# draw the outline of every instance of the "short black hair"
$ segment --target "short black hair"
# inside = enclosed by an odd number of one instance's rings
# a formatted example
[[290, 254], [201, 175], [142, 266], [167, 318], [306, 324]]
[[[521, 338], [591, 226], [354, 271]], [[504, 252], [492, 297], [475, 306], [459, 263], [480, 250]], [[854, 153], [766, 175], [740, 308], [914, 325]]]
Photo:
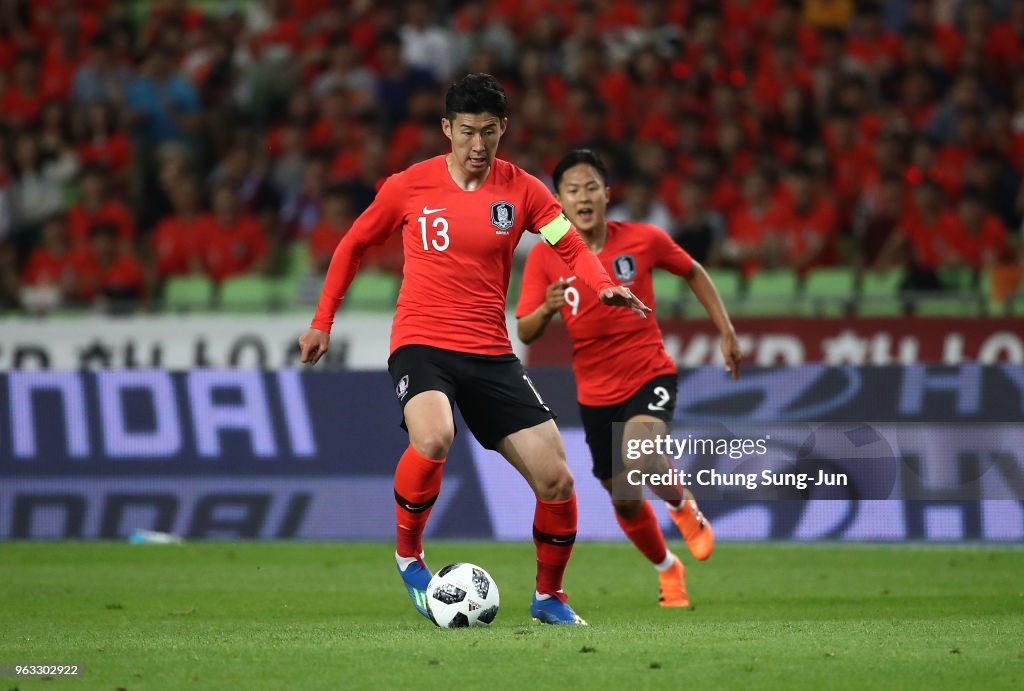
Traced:
[[491, 114], [501, 119], [507, 116], [508, 107], [507, 96], [504, 89], [494, 76], [484, 73], [470, 73], [453, 83], [448, 90], [445, 97], [445, 118], [453, 122], [457, 114]]
[[553, 181], [555, 190], [558, 190], [564, 174], [571, 168], [577, 165], [584, 164], [590, 166], [597, 171], [603, 182], [607, 185], [608, 175], [607, 168], [603, 161], [597, 153], [590, 149], [574, 149], [567, 153], [556, 165], [553, 172]]

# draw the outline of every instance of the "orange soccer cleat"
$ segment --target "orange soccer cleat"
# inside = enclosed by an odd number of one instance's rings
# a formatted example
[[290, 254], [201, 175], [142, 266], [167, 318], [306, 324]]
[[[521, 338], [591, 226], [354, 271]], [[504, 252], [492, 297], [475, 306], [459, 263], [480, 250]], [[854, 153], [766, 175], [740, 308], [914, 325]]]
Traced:
[[692, 555], [699, 560], [705, 560], [711, 555], [714, 545], [714, 537], [712, 528], [699, 509], [695, 500], [690, 499], [683, 502], [682, 507], [677, 511], [669, 510], [669, 514], [681, 533]]
[[680, 559], [672, 554], [673, 564], [664, 571], [659, 572], [660, 588], [659, 604], [663, 607], [687, 607], [691, 604], [686, 591], [685, 580], [685, 569]]

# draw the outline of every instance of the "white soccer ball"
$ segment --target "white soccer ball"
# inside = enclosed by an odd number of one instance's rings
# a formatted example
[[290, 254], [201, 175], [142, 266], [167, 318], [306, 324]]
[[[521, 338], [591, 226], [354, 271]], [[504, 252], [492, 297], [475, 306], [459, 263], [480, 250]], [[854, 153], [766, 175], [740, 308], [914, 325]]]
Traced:
[[494, 580], [482, 567], [469, 563], [455, 563], [444, 567], [433, 576], [426, 589], [428, 610], [435, 625], [444, 628], [457, 628], [473, 626], [488, 626], [494, 619], [499, 609], [499, 597], [498, 588]]

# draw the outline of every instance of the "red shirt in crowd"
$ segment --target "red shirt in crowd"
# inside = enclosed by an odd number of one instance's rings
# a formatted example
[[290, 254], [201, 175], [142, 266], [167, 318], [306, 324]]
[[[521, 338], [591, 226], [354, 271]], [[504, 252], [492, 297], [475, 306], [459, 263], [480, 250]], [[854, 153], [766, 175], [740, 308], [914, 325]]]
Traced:
[[103, 266], [93, 251], [85, 249], [74, 253], [73, 263], [77, 286], [77, 297], [84, 300], [91, 299], [101, 293], [125, 296], [142, 296], [144, 289], [144, 270], [139, 261], [132, 255], [121, 252], [109, 266]]
[[130, 243], [135, 237], [135, 220], [129, 209], [120, 201], [111, 199], [106, 201], [96, 210], [87, 210], [82, 203], [75, 204], [68, 212], [67, 221], [73, 246], [79, 247], [89, 244], [91, 230], [97, 226], [110, 225], [116, 227], [118, 240], [125, 244]]
[[975, 268], [983, 268], [988, 261], [1004, 259], [1009, 250], [1006, 226], [995, 214], [986, 214], [977, 233], [971, 233], [958, 217], [949, 225], [947, 243], [953, 252], [965, 262]]
[[200, 218], [199, 227], [200, 250], [205, 271], [215, 282], [219, 282], [230, 276], [248, 272], [256, 262], [266, 257], [268, 250], [268, 242], [256, 217], [245, 215], [239, 216], [232, 224], [223, 225], [213, 213]]
[[32, 251], [22, 272], [21, 281], [28, 286], [59, 285], [69, 273], [74, 271], [74, 256], [70, 253], [56, 254], [44, 247], [37, 247]]
[[925, 268], [936, 268], [948, 259], [953, 248], [950, 241], [956, 234], [955, 228], [960, 222], [953, 211], [941, 211], [930, 221], [916, 211], [907, 212], [899, 222], [899, 229], [909, 243], [913, 254], [914, 263]]
[[172, 215], [161, 220], [154, 230], [152, 242], [158, 273], [161, 277], [165, 277], [190, 273], [202, 257], [199, 217], [184, 218]]

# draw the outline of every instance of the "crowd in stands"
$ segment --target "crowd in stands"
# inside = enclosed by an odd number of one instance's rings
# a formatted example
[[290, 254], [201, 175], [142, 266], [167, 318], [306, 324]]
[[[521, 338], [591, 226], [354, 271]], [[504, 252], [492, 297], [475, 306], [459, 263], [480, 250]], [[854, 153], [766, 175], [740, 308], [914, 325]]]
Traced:
[[[388, 174], [448, 149], [439, 124], [443, 91], [454, 77], [471, 70], [494, 73], [507, 86], [513, 115], [499, 154], [545, 179], [568, 146], [597, 149], [612, 169], [614, 218], [657, 223], [708, 266], [733, 266], [745, 276], [783, 266], [804, 275], [820, 266], [850, 265], [864, 270], [903, 267], [905, 288], [941, 289], [941, 267], [1019, 266], [1024, 193], [1024, 0], [724, 0], [720, 2], [637, 0], [467, 0], [446, 2], [367, 0], [146, 0], [8, 0], [0, 4], [0, 309], [157, 300], [169, 277], [204, 272], [217, 283], [242, 273], [280, 271], [288, 247], [304, 242], [315, 270], [323, 272], [337, 242]], [[368, 256], [368, 264], [393, 271], [402, 263], [397, 239]]]

